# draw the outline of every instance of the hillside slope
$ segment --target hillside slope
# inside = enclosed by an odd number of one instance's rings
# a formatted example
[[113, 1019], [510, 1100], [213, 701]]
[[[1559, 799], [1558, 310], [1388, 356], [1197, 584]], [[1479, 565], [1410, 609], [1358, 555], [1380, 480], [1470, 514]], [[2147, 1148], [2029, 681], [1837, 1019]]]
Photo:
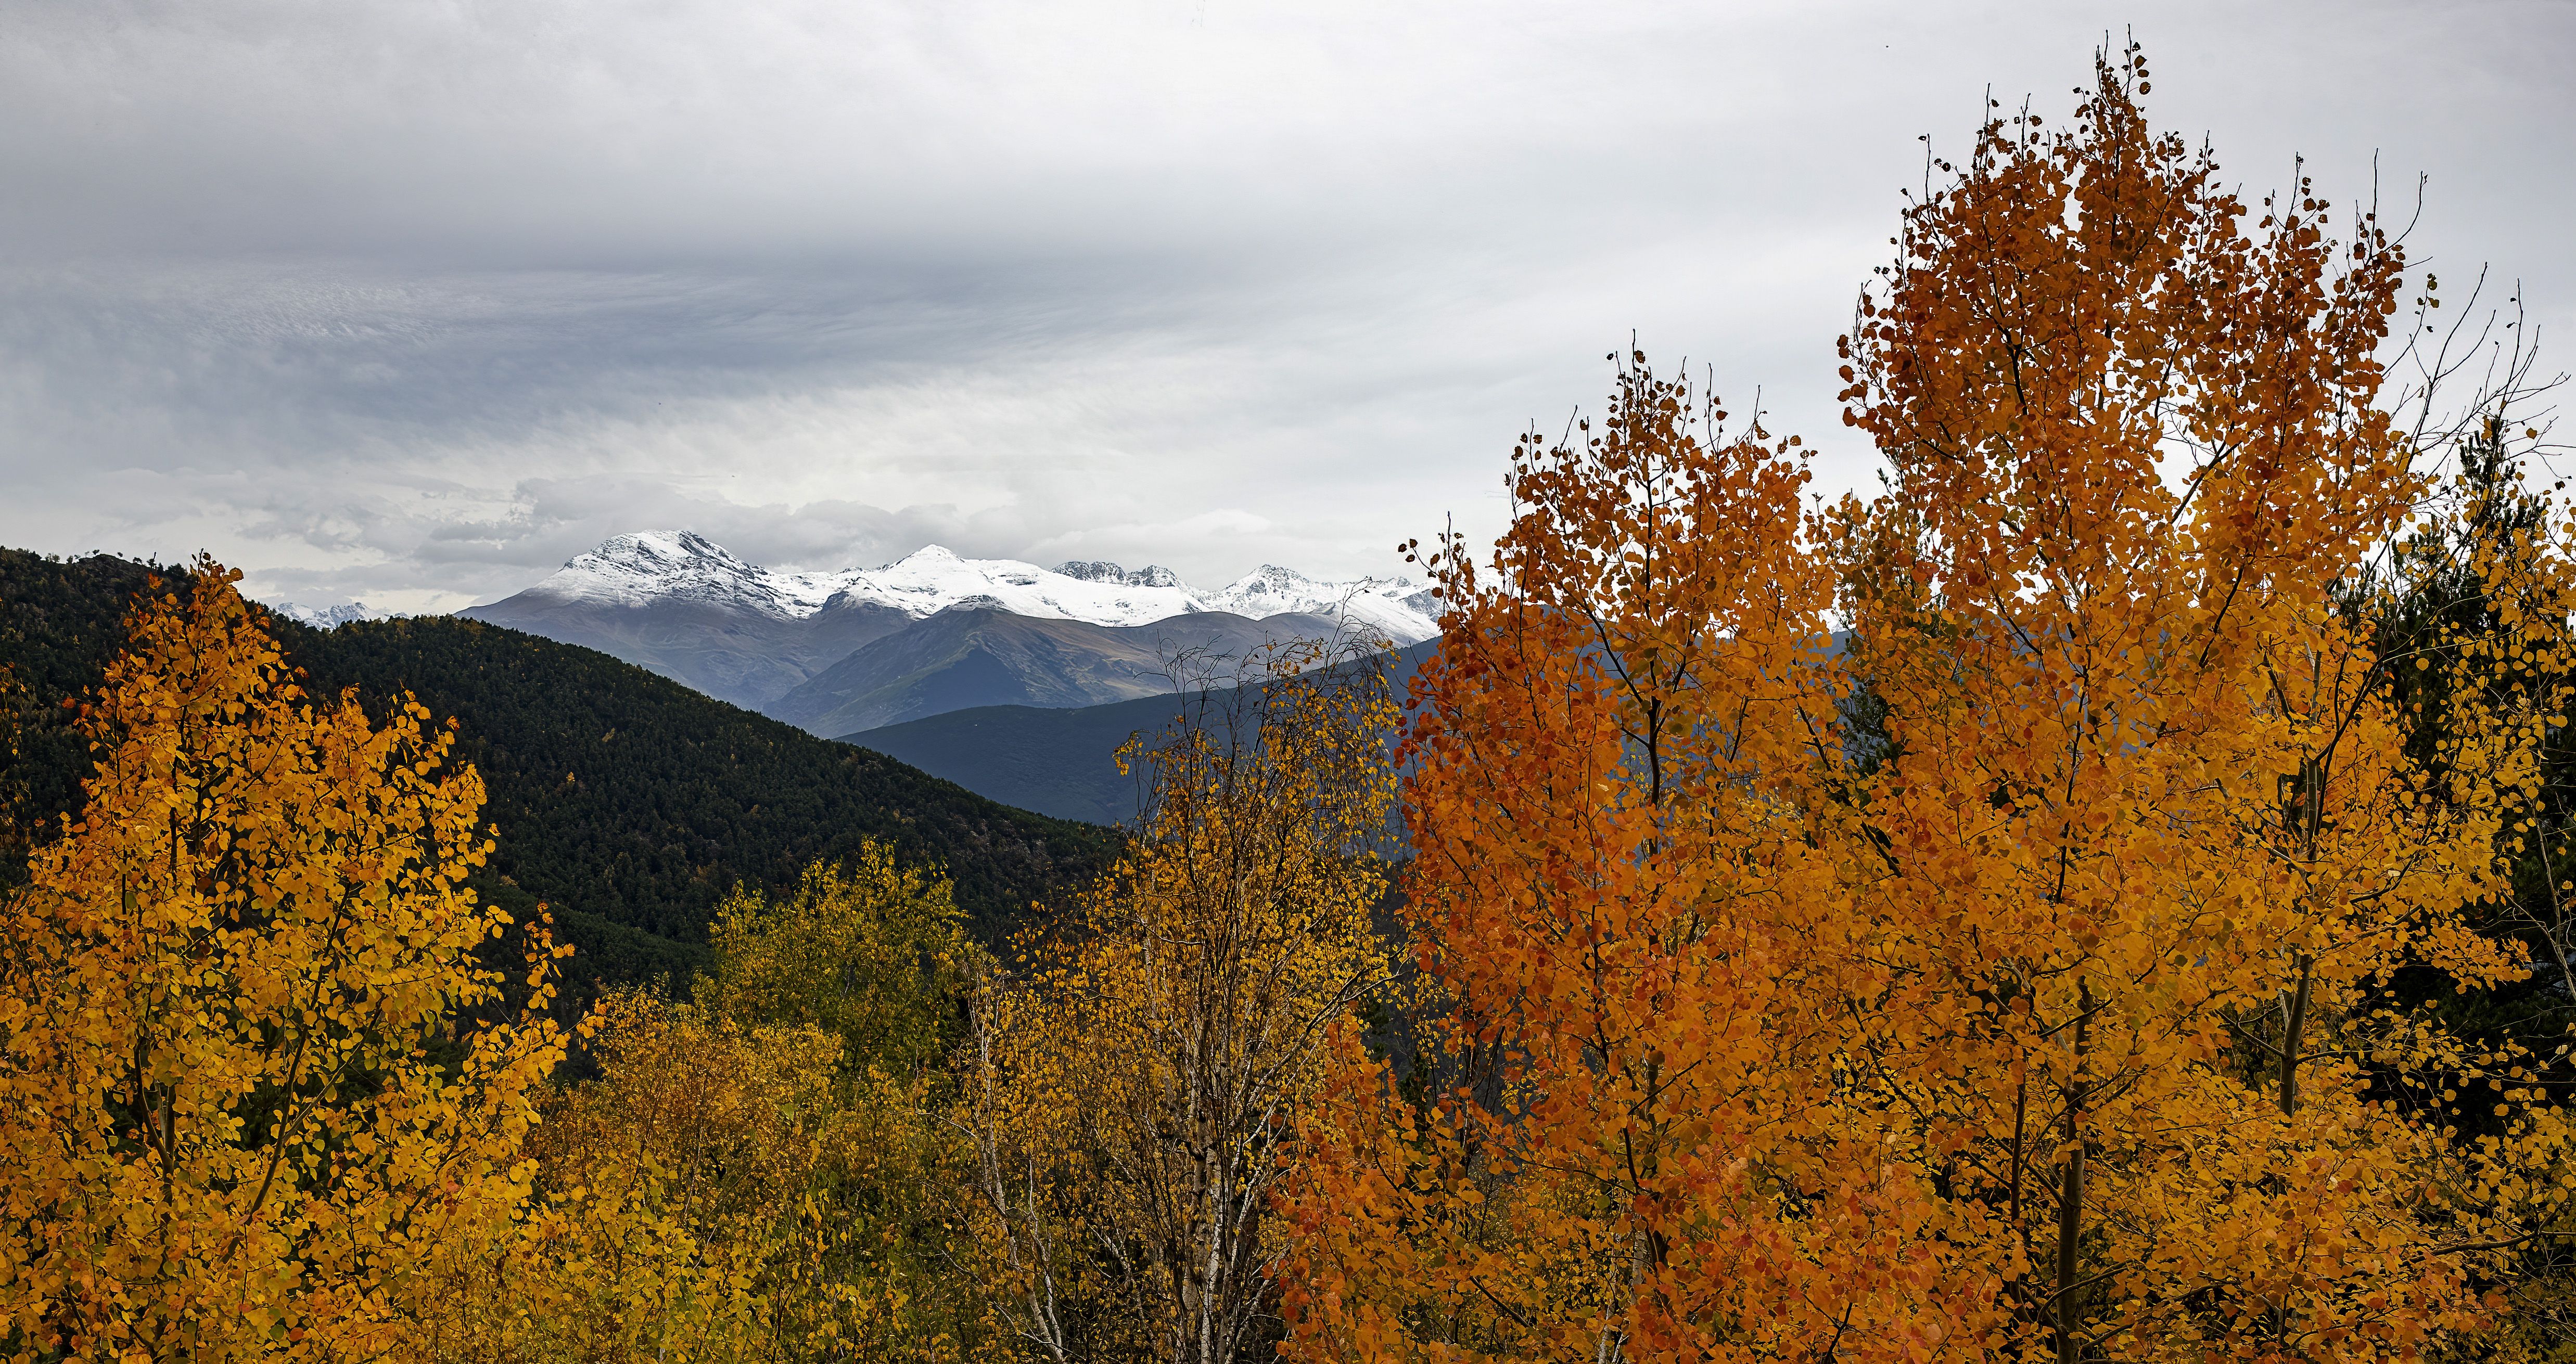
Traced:
[[[782, 886], [812, 859], [844, 856], [869, 836], [891, 843], [906, 862], [941, 865], [955, 879], [958, 902], [989, 941], [1031, 902], [1089, 874], [1105, 860], [1114, 834], [1001, 806], [886, 757], [814, 738], [596, 652], [476, 622], [435, 617], [348, 625], [325, 633], [280, 620], [274, 628], [316, 691], [354, 685], [372, 706], [407, 688], [435, 714], [461, 720], [457, 756], [481, 769], [490, 794], [486, 817], [501, 828], [490, 876], [496, 896], [542, 898], [562, 910], [585, 952], [634, 957], [633, 975], [686, 959], [668, 949], [702, 941], [713, 906], [734, 882]], [[22, 722], [21, 757], [0, 772], [14, 809], [44, 813], [66, 809], [89, 760], [62, 720], [61, 699], [90, 687], [123, 640], [118, 620], [147, 567], [103, 556], [67, 563], [0, 549], [0, 656], [28, 686], [11, 704]]]
[[[1009, 705], [968, 708], [842, 736], [841, 741], [884, 754], [1006, 804], [1071, 820], [1110, 825], [1133, 820], [1140, 797], [1136, 777], [1118, 773], [1114, 754], [1133, 733], [1154, 731], [1178, 718], [1185, 704], [1180, 696], [1160, 695], [1075, 709]], [[1438, 648], [1434, 639], [1399, 650], [1390, 656], [1389, 681], [1398, 696], [1403, 695], [1416, 668]]]
[[811, 860], [846, 856], [868, 837], [892, 844], [906, 862], [941, 865], [954, 880], [960, 908], [987, 934], [997, 934], [1036, 898], [1087, 872], [1105, 856], [1109, 834], [1000, 805], [879, 754], [859, 753], [709, 698], [603, 654], [476, 622], [432, 617], [348, 625], [333, 631], [285, 630], [291, 654], [327, 686], [355, 685], [369, 698], [410, 690], [435, 714], [461, 718], [459, 755], [481, 768], [491, 792], [488, 816], [505, 830], [493, 869], [552, 902], [682, 941], [702, 938], [714, 904], [731, 884], [788, 885]]
[[991, 608], [950, 608], [862, 646], [762, 710], [817, 735], [840, 735], [971, 707], [1002, 705], [1072, 708], [1171, 693], [1171, 661], [1189, 651], [1240, 658], [1269, 641], [1335, 636], [1337, 623], [1318, 616], [1284, 614], [1258, 620], [1221, 612], [1196, 613], [1133, 626], [1106, 626], [1071, 620], [1035, 618]]
[[106, 663], [124, 644], [122, 616], [133, 593], [143, 589], [147, 567], [104, 556], [68, 563], [0, 547], [0, 884], [13, 883], [22, 870], [27, 840], [59, 828], [59, 816], [76, 805], [92, 765], [84, 739], [74, 730], [63, 702], [97, 684]]
[[896, 759], [998, 800], [997, 792], [1009, 792], [1011, 804], [1040, 813], [1098, 824], [1131, 822], [1140, 803], [1136, 780], [1118, 772], [1113, 754], [1133, 733], [1155, 730], [1178, 716], [1179, 697], [1155, 696], [1135, 700], [1069, 709], [1014, 705], [972, 707], [844, 736], [841, 742]]

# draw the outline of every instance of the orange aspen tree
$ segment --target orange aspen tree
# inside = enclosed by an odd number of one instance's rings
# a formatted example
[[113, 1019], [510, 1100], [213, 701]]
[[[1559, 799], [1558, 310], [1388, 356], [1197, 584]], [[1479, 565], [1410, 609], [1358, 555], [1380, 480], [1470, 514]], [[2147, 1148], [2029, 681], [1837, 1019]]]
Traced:
[[2143, 123], [2144, 63], [2112, 60], [2065, 132], [2025, 115], [1990, 124], [1966, 168], [1907, 213], [1898, 264], [1863, 302], [1843, 395], [1891, 468], [1885, 496], [1801, 518], [1796, 448], [1689, 426], [1685, 387], [1626, 371], [1603, 435], [1515, 456], [1516, 517], [1485, 579], [1449, 541], [1434, 558], [1447, 609], [1443, 653], [1417, 686], [1407, 908], [1427, 970], [1449, 997], [1433, 1073], [1469, 1082], [1415, 1105], [1349, 1045], [1283, 1202], [1296, 1229], [1287, 1294], [1297, 1351], [1317, 1359], [2412, 1359], [2481, 1325], [2473, 1278], [2500, 1272], [2499, 1181], [2560, 1138], [2525, 1088], [2493, 1091], [2506, 1138], [2483, 1145], [2381, 1091], [2393, 1072], [2463, 1071], [2459, 1048], [2376, 1005], [2393, 972], [2429, 965], [2470, 986], [2517, 970], [2463, 924], [2460, 907], [2497, 893], [2503, 811], [2536, 788], [2533, 752], [2564, 698], [2460, 686], [2437, 762], [2411, 756], [2385, 661], [2333, 591], [2400, 536], [2427, 485], [2377, 399], [2404, 258], [2367, 215], [2337, 244], [2305, 185], [2252, 224], [2207, 160]]
[[1183, 722], [1122, 749], [1121, 762], [1146, 764], [1150, 797], [1131, 845], [1052, 942], [1026, 945], [1037, 964], [1022, 980], [994, 980], [978, 1003], [965, 1116], [981, 1164], [980, 1228], [992, 1249], [1013, 1329], [1033, 1349], [1060, 1360], [1135, 1351], [1180, 1364], [1223, 1364], [1256, 1352], [1275, 1311], [1269, 1277], [1282, 1243], [1268, 1211], [1297, 1113], [1321, 1083], [1327, 1029], [1387, 979], [1371, 916], [1388, 885], [1378, 853], [1394, 793], [1387, 749], [1396, 712], [1378, 668], [1329, 645], [1288, 644], [1251, 661], [1241, 687], [1200, 691]]
[[1283, 1199], [1297, 1230], [1287, 1293], [1299, 1351], [1316, 1358], [1635, 1359], [1794, 1356], [1840, 1339], [1927, 1349], [1981, 1310], [1987, 1267], [1961, 1260], [1933, 1234], [1944, 1211], [1923, 1171], [1905, 1159], [1902, 1124], [1859, 1090], [1844, 1047], [1846, 1005], [1875, 986], [1869, 939], [1843, 886], [1841, 666], [1829, 632], [1835, 570], [1807, 541], [1799, 499], [1808, 477], [1794, 442], [1725, 434], [1723, 417], [1630, 355], [1602, 430], [1554, 447], [1526, 438], [1509, 475], [1517, 513], [1486, 577], [1451, 540], [1431, 555], [1446, 607], [1443, 649], [1418, 680], [1407, 792], [1413, 848], [1405, 908], [1427, 971], [1446, 995], [1434, 1050], [1467, 1070], [1418, 1110], [1392, 1098], [1385, 1071], [1349, 1050], [1334, 1092], [1306, 1126], [1307, 1160]]
[[[305, 697], [230, 572], [202, 559], [183, 588], [157, 583], [129, 618], [130, 642], [79, 721], [99, 755], [80, 819], [33, 853], [29, 881], [0, 908], [0, 1352], [17, 1359], [370, 1359], [398, 1352], [423, 1268], [448, 1244], [507, 1237], [533, 1174], [520, 1149], [562, 1038], [538, 1011], [470, 1030], [454, 1022], [468, 1010], [497, 1011], [505, 980], [475, 955], [512, 926], [504, 914], [477, 904], [462, 880], [486, 855], [476, 774], [443, 766], [449, 740], [408, 697], [379, 725], [353, 699]], [[524, 984], [543, 1010], [554, 952], [534, 925]]]
[[2454, 1209], [2426, 1194], [2447, 1133], [2371, 1099], [2364, 1061], [2405, 1041], [2368, 1035], [2371, 996], [2401, 967], [2432, 964], [2471, 984], [2514, 971], [2458, 912], [2495, 893], [2501, 794], [2534, 783], [2538, 728], [2552, 706], [2456, 711], [2437, 771], [2415, 760], [2366, 621], [2338, 610], [2332, 589], [2399, 536], [2426, 489], [2413, 444], [2380, 407], [2380, 363], [2404, 285], [2404, 254], [2366, 212], [2338, 242], [2307, 183], [2253, 215], [2219, 185], [2213, 160], [2145, 126], [2143, 60], [2108, 61], [2070, 128], [2049, 134], [2031, 114], [1994, 122], [1957, 178], [1908, 212], [1898, 260], [1845, 348], [1852, 415], [1892, 466], [1887, 496], [1841, 510], [1856, 663], [1884, 707], [1889, 754], [1867, 789], [1866, 821], [1883, 855], [1853, 861], [1853, 893], [1882, 934], [1888, 986], [1854, 1013], [1853, 1052], [1919, 1120], [1926, 1161], [2008, 1273], [2006, 1345], [2059, 1359], [2408, 1358], [2476, 1321]]

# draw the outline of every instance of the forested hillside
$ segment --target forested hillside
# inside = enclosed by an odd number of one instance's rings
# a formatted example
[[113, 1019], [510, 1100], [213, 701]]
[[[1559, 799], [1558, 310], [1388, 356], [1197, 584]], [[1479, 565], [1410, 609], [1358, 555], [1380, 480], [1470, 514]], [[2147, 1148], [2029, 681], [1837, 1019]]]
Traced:
[[74, 806], [90, 765], [85, 742], [72, 728], [65, 700], [95, 685], [104, 666], [125, 642], [121, 616], [132, 593], [143, 586], [145, 567], [104, 556], [66, 563], [18, 550], [0, 549], [0, 670], [0, 789], [0, 877], [13, 881], [21, 872], [27, 840]]
[[[428, 616], [315, 631], [281, 619], [272, 624], [315, 691], [355, 685], [372, 709], [408, 689], [437, 717], [461, 720], [457, 756], [480, 769], [490, 790], [485, 819], [500, 830], [486, 888], [506, 901], [517, 891], [552, 903], [578, 943], [614, 976], [684, 971], [718, 901], [733, 884], [791, 885], [807, 863], [847, 856], [872, 837], [910, 863], [944, 868], [973, 927], [991, 938], [1036, 898], [1098, 867], [1111, 837], [1106, 831], [1004, 807], [876, 753], [815, 738], [590, 650], [471, 621]], [[92, 685], [123, 639], [119, 618], [151, 569], [107, 556], [65, 562], [0, 550], [0, 652], [22, 688], [10, 698], [22, 735], [5, 783], [11, 814], [27, 829], [70, 807], [89, 762], [62, 701]]]

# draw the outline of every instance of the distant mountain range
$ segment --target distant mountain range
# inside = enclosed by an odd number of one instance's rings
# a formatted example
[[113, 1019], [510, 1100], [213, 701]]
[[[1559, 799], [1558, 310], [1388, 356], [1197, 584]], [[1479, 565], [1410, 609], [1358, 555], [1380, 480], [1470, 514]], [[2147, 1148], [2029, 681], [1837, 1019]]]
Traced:
[[1050, 569], [1019, 561], [966, 559], [933, 545], [883, 567], [818, 574], [783, 573], [751, 564], [694, 533], [652, 532], [614, 537], [526, 591], [457, 615], [600, 650], [727, 701], [831, 737], [971, 707], [1005, 704], [1065, 709], [1132, 699], [1170, 690], [1166, 664], [1191, 650], [1240, 655], [1270, 640], [1361, 630], [1403, 647], [1437, 636], [1437, 605], [1430, 591], [1403, 579], [1323, 580], [1269, 565], [1213, 593], [1194, 589], [1166, 569], [1076, 560]]
[[[1132, 824], [1139, 808], [1140, 784], [1136, 774], [1118, 772], [1114, 754], [1134, 733], [1154, 733], [1178, 719], [1184, 708], [1175, 697], [1164, 695], [1076, 708], [1054, 708], [1017, 704], [973, 706], [841, 736], [843, 742], [873, 750], [997, 802], [1054, 817], [1098, 824]], [[1404, 696], [1413, 674], [1438, 646], [1434, 640], [1399, 650], [1385, 661], [1387, 682], [1397, 697]]]
[[1283, 614], [1255, 620], [1224, 612], [1202, 612], [1134, 626], [1102, 626], [1079, 621], [1026, 617], [994, 608], [949, 608], [862, 646], [761, 709], [818, 735], [845, 734], [975, 706], [1084, 707], [1174, 691], [1173, 667], [1190, 654], [1242, 657], [1275, 640], [1335, 636], [1338, 622], [1315, 614]]
[[275, 613], [312, 628], [327, 630], [346, 624], [377, 618], [380, 613], [369, 609], [361, 602], [354, 602], [326, 607], [315, 607], [292, 602], [269, 603], [269, 609]]
[[[811, 860], [849, 858], [865, 838], [892, 846], [901, 860], [954, 879], [957, 902], [985, 942], [1001, 944], [1034, 900], [1051, 900], [1085, 883], [1115, 855], [1111, 833], [999, 806], [877, 753], [823, 741], [592, 651], [468, 621], [429, 616], [312, 630], [280, 619], [273, 627], [311, 692], [328, 698], [351, 686], [372, 710], [406, 694], [461, 725], [455, 757], [481, 772], [498, 846], [473, 883], [480, 893], [526, 916], [543, 900], [580, 953], [570, 970], [590, 985], [666, 977], [683, 988], [702, 963], [708, 921], [733, 886], [790, 887]], [[98, 556], [69, 563], [0, 547], [0, 662], [15, 685], [0, 692], [0, 721], [15, 741], [0, 747], [0, 889], [9, 886], [27, 844], [77, 808], [95, 757], [63, 703], [98, 685], [104, 665], [125, 643], [122, 617], [151, 574], [177, 578], [187, 570]]]

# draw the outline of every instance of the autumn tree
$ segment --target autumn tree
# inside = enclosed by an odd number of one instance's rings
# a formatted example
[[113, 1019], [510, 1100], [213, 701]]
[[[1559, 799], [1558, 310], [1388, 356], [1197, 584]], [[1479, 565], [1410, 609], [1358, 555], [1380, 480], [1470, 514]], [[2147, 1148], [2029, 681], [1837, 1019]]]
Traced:
[[743, 1025], [810, 1025], [841, 1040], [841, 1065], [855, 1080], [870, 1074], [907, 1081], [941, 1069], [956, 1043], [962, 1001], [985, 966], [985, 954], [967, 938], [950, 884], [917, 868], [900, 867], [891, 850], [870, 840], [847, 862], [813, 864], [793, 890], [775, 895], [740, 887], [720, 905], [712, 937], [716, 967], [694, 994], [710, 1011]]
[[2461, 907], [2495, 895], [2501, 794], [2526, 784], [2549, 705], [2461, 703], [2443, 718], [2439, 762], [2408, 754], [2403, 718], [2367, 634], [2334, 606], [2332, 587], [2398, 536], [2426, 491], [2415, 448], [2381, 405], [2382, 365], [2404, 286], [2404, 254], [2366, 210], [2337, 241], [2307, 183], [2250, 211], [2221, 187], [2210, 155], [2148, 130], [2135, 102], [2147, 78], [2135, 51], [2108, 63], [2071, 129], [2048, 135], [2031, 114], [1996, 122], [1954, 184], [1908, 212], [1899, 261], [1848, 343], [1851, 416], [1891, 464], [1890, 495], [1845, 515], [1857, 657], [1888, 706], [1897, 754], [1869, 791], [1868, 823], [1887, 851], [1857, 892], [1873, 920], [1900, 931], [1904, 955], [1856, 1047], [1925, 1113], [1945, 1184], [1988, 1210], [2015, 1331], [2063, 1359], [2247, 1352], [2286, 1358], [2406, 1357], [2474, 1321], [2463, 1210], [2424, 1196], [2449, 1130], [2371, 1100], [2360, 1059], [2430, 1040], [2371, 1015], [2392, 972], [2423, 962], [2475, 983], [2516, 969], [2462, 923]]
[[610, 992], [583, 1026], [593, 1074], [550, 1099], [527, 1148], [538, 1164], [537, 1209], [515, 1241], [452, 1258], [434, 1357], [519, 1361], [950, 1360], [980, 1357], [988, 1342], [983, 1295], [967, 1264], [965, 1145], [940, 1118], [954, 1091], [946, 1069], [967, 982], [980, 966], [945, 881], [897, 865], [887, 849], [867, 843], [849, 863], [814, 865], [783, 894], [738, 887], [720, 906], [714, 967], [681, 1002], [635, 988]]
[[2576, 1181], [2562, 1112], [2576, 1086], [2567, 1047], [2569, 962], [2576, 957], [2576, 884], [2570, 881], [2571, 788], [2576, 769], [2563, 716], [2576, 682], [2576, 587], [2570, 580], [2571, 527], [2554, 485], [2537, 488], [2523, 474], [2545, 454], [2541, 427], [2510, 419], [2555, 385], [2530, 382], [2526, 350], [2510, 356], [2453, 441], [2456, 464], [2435, 490], [2436, 509], [2390, 550], [2389, 564], [2358, 576], [2341, 592], [2349, 612], [2367, 622], [2376, 654], [2408, 728], [2408, 749], [2428, 764], [2441, 764], [2462, 708], [2546, 715], [2535, 779], [2508, 792], [2496, 850], [2510, 888], [2466, 909], [2471, 924], [2529, 970], [2481, 989], [2432, 969], [2406, 972], [2392, 982], [2388, 1005], [2439, 1021], [2448, 1046], [2373, 1055], [2382, 1099], [2474, 1135], [2439, 1172], [2479, 1207], [2489, 1244], [2511, 1257], [2483, 1277], [2508, 1295], [2498, 1332], [2473, 1347], [2488, 1358], [2559, 1358], [2576, 1338], [2576, 1222], [2569, 1219], [2568, 1187]]
[[1867, 939], [1840, 884], [1830, 787], [1839, 774], [1833, 568], [1804, 541], [1801, 462], [1790, 443], [1727, 430], [1725, 413], [1629, 356], [1605, 423], [1564, 444], [1526, 437], [1508, 476], [1517, 512], [1485, 572], [1451, 539], [1429, 556], [1445, 605], [1443, 646], [1417, 680], [1406, 795], [1413, 850], [1403, 911], [1442, 1001], [1425, 1065], [1440, 1079], [1415, 1106], [1347, 1035], [1335, 1088], [1307, 1123], [1307, 1158], [1285, 1193], [1297, 1234], [1287, 1297], [1302, 1354], [1333, 1358], [1648, 1358], [1670, 1351], [1796, 1352], [1835, 1337], [1896, 1338], [1941, 1307], [1947, 1269], [1940, 1244], [1921, 1237], [1929, 1195], [1890, 1155], [1888, 1116], [1855, 1094], [1840, 1046]]
[[1121, 751], [1147, 777], [1149, 796], [1126, 855], [1048, 936], [1026, 939], [1021, 973], [988, 982], [977, 1004], [964, 1123], [978, 1146], [981, 1227], [1018, 1336], [1055, 1360], [1133, 1352], [1182, 1364], [1224, 1364], [1251, 1352], [1275, 1316], [1268, 1277], [1281, 1247], [1267, 1210], [1297, 1112], [1322, 1079], [1325, 1031], [1386, 978], [1371, 918], [1387, 884], [1379, 852], [1393, 791], [1387, 754], [1393, 706], [1378, 667], [1354, 650], [1319, 643], [1282, 645], [1249, 662], [1240, 686], [1196, 688], [1181, 720]]
[[961, 1039], [969, 992], [990, 967], [989, 956], [966, 936], [950, 883], [918, 869], [900, 867], [889, 848], [870, 842], [846, 863], [814, 865], [793, 890], [771, 895], [740, 889], [720, 908], [715, 972], [695, 992], [704, 1010], [736, 1030], [808, 1028], [835, 1042], [830, 1102], [806, 1196], [816, 1231], [789, 1297], [807, 1304], [780, 1321], [802, 1320], [800, 1350], [817, 1356], [839, 1349], [866, 1358], [929, 1360], [966, 1357], [988, 1348], [988, 1286], [978, 1277], [966, 1209], [974, 1183], [970, 1148], [946, 1119], [960, 1092], [952, 1061]]
[[[2108, 57], [2069, 128], [2001, 116], [1904, 220], [1898, 254], [1845, 341], [1848, 418], [1888, 463], [1886, 494], [1801, 515], [1799, 446], [1725, 428], [1635, 355], [1601, 433], [1522, 445], [1509, 476], [1517, 515], [1483, 574], [1452, 539], [1433, 553], [1447, 611], [1442, 657], [1418, 683], [1407, 904], [1429, 971], [1454, 1001], [1443, 1056], [1494, 1078], [1411, 1104], [1349, 1045], [1287, 1201], [1298, 1230], [1291, 1302], [1306, 1355], [1368, 1358], [2409, 1359], [2483, 1324], [2475, 1286], [2549, 1196], [2514, 1174], [2564, 1141], [2509, 1066], [2482, 1071], [2499, 1126], [2475, 1138], [2453, 1116], [2460, 1094], [2410, 1109], [2378, 1088], [2390, 1070], [2467, 1074], [2459, 1041], [2386, 995], [2397, 973], [2429, 967], [2471, 988], [2521, 971], [2461, 916], [2507, 888], [2498, 855], [2564, 698], [2545, 688], [2448, 687], [2433, 754], [2409, 751], [2410, 715], [2365, 627], [2334, 593], [2400, 538], [2427, 491], [2418, 445], [2385, 412], [2380, 361], [2405, 284], [2403, 252], [2367, 211], [2335, 238], [2309, 185], [2251, 210], [2220, 185], [2214, 160], [2144, 123], [2145, 66], [2134, 50]], [[2512, 613], [2562, 610], [2561, 570], [2499, 552], [2482, 561]], [[2532, 667], [2541, 634], [2514, 624], [2425, 667]]]
[[[119, 1359], [375, 1358], [394, 1352], [413, 1319], [423, 1271], [442, 1245], [506, 1235], [533, 1178], [521, 1147], [562, 1038], [535, 1013], [473, 1028], [457, 1020], [498, 1000], [506, 980], [477, 951], [514, 927], [463, 885], [490, 848], [476, 822], [483, 791], [474, 771], [445, 765], [449, 734], [406, 697], [379, 723], [351, 696], [306, 696], [230, 572], [202, 559], [184, 584], [157, 581], [128, 618], [129, 642], [79, 716], [98, 761], [79, 820], [33, 852], [28, 879], [0, 908], [0, 1339], [12, 1358]], [[538, 924], [527, 959], [509, 965], [542, 1007], [552, 953]]]
[[809, 1327], [815, 1275], [830, 1233], [816, 1223], [807, 1194], [824, 1149], [836, 1043], [813, 1028], [733, 1031], [644, 990], [607, 993], [583, 1021], [600, 1077], [553, 1095], [526, 1149], [539, 1174], [529, 1213], [509, 1238], [451, 1241], [433, 1261], [420, 1332], [404, 1342], [403, 1358], [526, 1364], [557, 1361], [717, 1362], [802, 1356], [783, 1346], [782, 1320]]

